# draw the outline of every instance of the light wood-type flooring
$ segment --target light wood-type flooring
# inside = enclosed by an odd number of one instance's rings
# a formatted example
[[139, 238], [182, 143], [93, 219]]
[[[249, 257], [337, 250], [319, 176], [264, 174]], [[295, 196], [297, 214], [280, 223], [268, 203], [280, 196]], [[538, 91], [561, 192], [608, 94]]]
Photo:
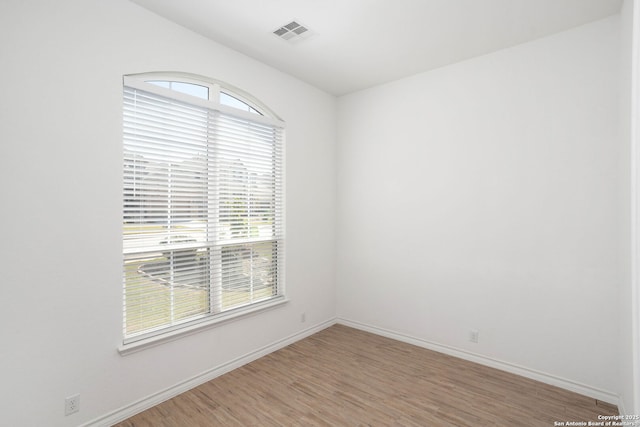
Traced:
[[581, 421], [598, 421], [598, 415], [613, 415], [618, 413], [615, 406], [539, 382], [390, 339], [340, 325], [335, 325], [206, 383], [120, 423], [117, 427], [268, 426], [525, 426], [554, 426], [554, 422]]

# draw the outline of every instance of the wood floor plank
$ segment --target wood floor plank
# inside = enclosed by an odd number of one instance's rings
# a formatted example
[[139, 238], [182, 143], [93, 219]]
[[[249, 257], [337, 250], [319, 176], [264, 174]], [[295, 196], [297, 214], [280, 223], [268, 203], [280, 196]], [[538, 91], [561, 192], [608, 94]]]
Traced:
[[409, 427], [440, 426], [470, 427], [493, 426], [553, 426], [555, 421], [597, 421], [598, 415], [617, 415], [616, 406], [512, 374], [341, 325], [335, 325], [318, 333], [217, 378], [118, 424], [115, 427], [302, 426], [405, 426]]

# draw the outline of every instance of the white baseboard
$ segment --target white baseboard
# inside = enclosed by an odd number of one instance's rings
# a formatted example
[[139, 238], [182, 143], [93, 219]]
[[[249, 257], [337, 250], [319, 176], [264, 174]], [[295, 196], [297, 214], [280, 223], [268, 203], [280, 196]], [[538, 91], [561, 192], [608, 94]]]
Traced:
[[[342, 318], [338, 318], [337, 323], [397, 340], [480, 364], [518, 375], [584, 395], [615, 405], [620, 405], [620, 398], [614, 393], [560, 377], [481, 355], [456, 348], [417, 338], [385, 329]], [[623, 413], [621, 409], [619, 413]]]
[[336, 319], [331, 319], [289, 336], [218, 366], [177, 384], [162, 391], [153, 394], [82, 425], [81, 427], [107, 427], [122, 421], [191, 389], [266, 355], [285, 347], [293, 343], [329, 327], [336, 323]]
[[[636, 414], [628, 413], [625, 407], [623, 399], [620, 399], [620, 401], [618, 405], [619, 413], [622, 416], [628, 416], [635, 417], [639, 414]], [[622, 419], [619, 421], [623, 421], [626, 423], [624, 427], [640, 427], [640, 420], [626, 420]]]

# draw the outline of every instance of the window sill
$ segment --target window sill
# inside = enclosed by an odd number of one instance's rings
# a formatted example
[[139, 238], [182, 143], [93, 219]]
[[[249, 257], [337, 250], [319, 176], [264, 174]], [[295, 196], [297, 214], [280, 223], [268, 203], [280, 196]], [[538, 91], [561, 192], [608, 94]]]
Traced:
[[285, 304], [289, 301], [286, 297], [268, 301], [263, 304], [256, 304], [249, 309], [237, 311], [232, 311], [228, 313], [218, 315], [214, 318], [197, 323], [189, 326], [137, 341], [121, 345], [118, 349], [119, 355], [124, 356], [162, 344], [169, 342], [191, 335], [219, 324], [243, 317], [245, 317], [274, 308], [275, 307]]

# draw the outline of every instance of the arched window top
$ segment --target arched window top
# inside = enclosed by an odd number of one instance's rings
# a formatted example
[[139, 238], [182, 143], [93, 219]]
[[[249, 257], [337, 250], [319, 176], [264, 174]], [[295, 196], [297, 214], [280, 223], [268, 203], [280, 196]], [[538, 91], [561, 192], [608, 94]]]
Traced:
[[150, 84], [180, 93], [188, 96], [205, 100], [224, 106], [253, 114], [271, 118], [280, 121], [279, 117], [265, 105], [254, 97], [238, 88], [223, 82], [214, 79], [192, 74], [176, 72], [153, 72], [149, 73], [132, 74], [125, 77], [140, 82]]

